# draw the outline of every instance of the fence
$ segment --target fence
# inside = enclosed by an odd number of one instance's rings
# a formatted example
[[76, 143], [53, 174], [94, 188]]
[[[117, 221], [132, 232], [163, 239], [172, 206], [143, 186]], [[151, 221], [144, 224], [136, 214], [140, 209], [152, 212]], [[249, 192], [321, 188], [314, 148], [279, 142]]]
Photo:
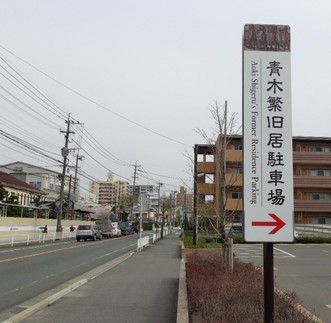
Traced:
[[50, 233], [30, 233], [8, 234], [0, 234], [0, 246], [12, 246], [20, 244], [23, 245], [27, 245], [35, 243], [53, 242], [57, 240], [63, 240], [74, 239], [77, 233], [74, 232], [54, 232]]
[[137, 242], [137, 252], [144, 248], [145, 247], [149, 245], [149, 240], [150, 240], [149, 236], [145, 236], [143, 237], [138, 239]]
[[296, 230], [299, 235], [303, 235], [320, 236], [320, 235], [325, 236], [331, 236], [331, 227], [330, 225], [318, 224], [296, 224], [295, 227]]

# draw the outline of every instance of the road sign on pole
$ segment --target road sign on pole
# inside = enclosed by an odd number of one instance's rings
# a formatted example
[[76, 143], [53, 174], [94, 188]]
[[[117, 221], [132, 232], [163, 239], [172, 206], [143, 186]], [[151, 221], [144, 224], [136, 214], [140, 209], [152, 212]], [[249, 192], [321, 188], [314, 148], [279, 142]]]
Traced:
[[255, 242], [288, 242], [293, 241], [293, 171], [292, 148], [291, 88], [290, 53], [290, 27], [282, 25], [250, 25], [244, 26], [243, 57], [243, 133], [244, 146], [243, 150], [244, 178], [244, 236], [246, 241]]

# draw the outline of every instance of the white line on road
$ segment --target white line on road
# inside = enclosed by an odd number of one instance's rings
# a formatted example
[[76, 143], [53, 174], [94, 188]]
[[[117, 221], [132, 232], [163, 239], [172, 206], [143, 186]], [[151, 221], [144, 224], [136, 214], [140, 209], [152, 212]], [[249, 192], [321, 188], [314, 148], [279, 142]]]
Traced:
[[296, 257], [296, 256], [285, 251], [274, 247], [274, 250], [276, 250], [287, 255], [291, 257]]

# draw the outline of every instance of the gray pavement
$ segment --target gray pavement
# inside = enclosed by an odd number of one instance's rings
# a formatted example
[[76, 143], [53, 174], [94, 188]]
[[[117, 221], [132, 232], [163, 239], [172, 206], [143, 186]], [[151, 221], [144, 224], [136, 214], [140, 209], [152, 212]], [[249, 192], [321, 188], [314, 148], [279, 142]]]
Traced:
[[144, 323], [174, 323], [177, 319], [177, 308], [181, 258], [181, 241], [177, 233], [165, 237], [156, 243], [149, 246], [141, 252], [135, 253], [130, 257], [113, 268], [68, 294], [51, 305], [22, 321], [27, 323], [82, 322], [104, 322], [123, 323], [127, 322]]

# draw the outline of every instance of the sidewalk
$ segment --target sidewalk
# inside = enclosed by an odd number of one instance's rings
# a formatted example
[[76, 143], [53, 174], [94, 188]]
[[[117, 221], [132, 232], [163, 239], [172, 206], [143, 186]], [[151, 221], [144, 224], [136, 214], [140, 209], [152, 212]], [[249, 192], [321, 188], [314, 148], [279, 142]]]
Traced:
[[140, 253], [134, 253], [133, 256], [100, 276], [90, 281], [48, 307], [23, 321], [27, 323], [35, 323], [39, 322], [48, 323], [59, 322], [64, 323], [83, 322], [102, 322], [123, 323], [127, 322], [144, 323], [175, 323], [177, 319], [177, 308], [181, 258], [181, 241], [178, 235], [171, 234], [154, 244], [149, 246]]

